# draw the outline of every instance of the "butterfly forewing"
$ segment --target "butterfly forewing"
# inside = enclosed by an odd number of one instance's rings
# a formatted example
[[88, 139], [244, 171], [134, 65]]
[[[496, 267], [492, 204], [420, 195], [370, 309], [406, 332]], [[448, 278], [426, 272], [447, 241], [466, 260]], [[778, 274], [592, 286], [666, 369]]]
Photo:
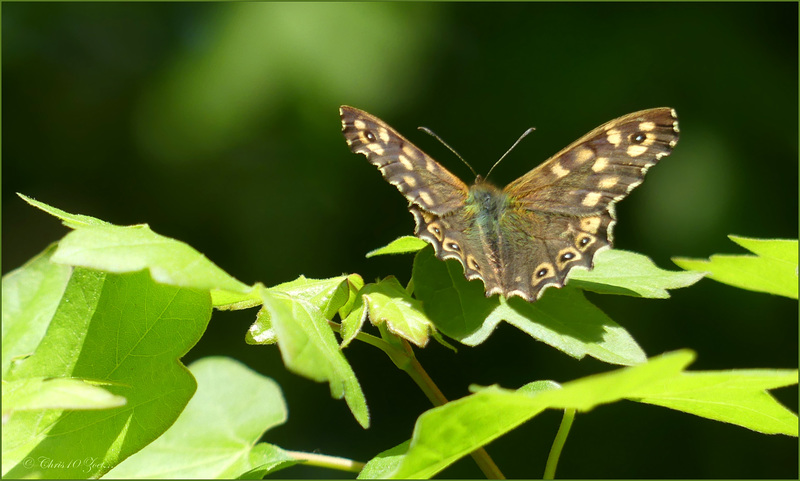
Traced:
[[340, 110], [345, 138], [352, 151], [363, 154], [408, 198], [416, 223], [416, 235], [434, 245], [437, 257], [441, 259], [455, 258], [462, 264], [467, 279], [481, 278], [487, 295], [519, 296], [531, 302], [538, 299], [547, 286], [563, 287], [570, 270], [576, 267], [592, 268], [594, 255], [598, 250], [611, 245], [615, 204], [641, 183], [648, 168], [670, 153], [678, 139], [677, 114], [670, 108], [650, 109], [626, 115], [596, 128], [502, 190], [481, 181], [469, 187], [379, 119], [361, 110], [343, 106]]
[[468, 188], [463, 182], [402, 136], [386, 123], [366, 112], [349, 106], [341, 106], [340, 111], [344, 136], [352, 152], [364, 154], [370, 162], [378, 167], [387, 181], [396, 186], [409, 201], [426, 211], [441, 215], [463, 206], [467, 196]]
[[534, 211], [561, 212], [573, 215], [589, 215], [604, 211], [613, 203], [620, 200], [643, 181], [646, 170], [671, 152], [678, 139], [677, 120], [674, 110], [666, 107], [636, 112], [608, 122], [580, 138], [542, 164], [510, 184], [504, 189], [508, 194], [519, 200], [524, 208]]

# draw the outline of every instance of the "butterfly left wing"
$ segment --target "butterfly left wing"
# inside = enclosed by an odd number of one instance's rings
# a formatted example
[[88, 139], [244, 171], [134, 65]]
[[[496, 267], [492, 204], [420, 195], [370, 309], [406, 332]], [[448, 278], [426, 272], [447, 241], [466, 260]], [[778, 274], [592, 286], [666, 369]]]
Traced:
[[340, 113], [344, 137], [352, 152], [364, 154], [370, 162], [378, 167], [386, 180], [397, 187], [410, 203], [436, 215], [443, 215], [463, 206], [468, 194], [468, 187], [459, 179], [380, 119], [364, 111], [348, 106], [340, 106]]
[[369, 161], [378, 167], [385, 178], [399, 189], [409, 201], [409, 210], [413, 214], [416, 224], [415, 235], [432, 244], [439, 259], [456, 259], [461, 263], [468, 279], [481, 278], [488, 288], [499, 288], [498, 272], [494, 269], [490, 260], [491, 255], [482, 241], [480, 229], [476, 228], [476, 216], [474, 211], [465, 207], [470, 190], [463, 182], [377, 117], [353, 107], [341, 106], [340, 111], [345, 138], [352, 152], [365, 154]]
[[614, 204], [629, 194], [632, 189], [641, 184], [648, 169], [671, 152], [678, 140], [677, 116], [671, 108], [657, 108], [632, 113], [609, 122], [588, 133], [540, 165], [507, 186], [504, 190], [510, 200], [510, 213], [503, 221], [508, 245], [526, 246], [517, 263], [503, 258], [505, 269], [502, 282], [506, 294], [517, 295], [531, 301], [537, 299], [546, 286], [562, 287], [570, 270], [577, 266], [592, 268], [594, 255], [599, 249], [611, 245], [613, 240], [612, 229], [615, 222]]

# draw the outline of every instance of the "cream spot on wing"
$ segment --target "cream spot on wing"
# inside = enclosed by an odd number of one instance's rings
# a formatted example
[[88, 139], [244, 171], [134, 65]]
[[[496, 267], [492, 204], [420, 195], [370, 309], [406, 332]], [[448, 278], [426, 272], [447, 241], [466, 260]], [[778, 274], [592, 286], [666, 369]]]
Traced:
[[603, 178], [598, 184], [598, 186], [602, 189], [609, 189], [617, 184], [619, 180], [619, 176], [610, 176]]
[[594, 155], [592, 150], [588, 148], [582, 148], [576, 152], [575, 157], [575, 162], [581, 164], [592, 158]]
[[562, 165], [558, 162], [554, 162], [553, 166], [551, 167], [551, 171], [557, 178], [561, 178], [567, 175], [570, 171], [561, 166]]
[[358, 119], [354, 121], [354, 125], [356, 129], [360, 130], [364, 130], [366, 127], [366, 123], [362, 120], [358, 120]]
[[430, 159], [426, 159], [426, 164], [425, 166], [427, 171], [432, 173], [436, 171], [436, 164]]
[[385, 149], [381, 146], [377, 144], [368, 144], [367, 147], [369, 150], [378, 155], [382, 155], [385, 151]]
[[622, 142], [621, 136], [621, 132], [617, 129], [611, 129], [607, 131], [607, 141], [616, 147]]
[[402, 150], [407, 156], [413, 159], [417, 157], [416, 151], [411, 146], [407, 145], [403, 145]]
[[599, 227], [601, 222], [601, 217], [589, 217], [581, 219], [581, 230], [592, 233], [597, 233]]
[[418, 194], [419, 199], [428, 206], [432, 206], [433, 204], [433, 200], [431, 196], [428, 192], [422, 191], [421, 190]]
[[414, 166], [412, 162], [405, 156], [401, 154], [398, 157], [399, 162], [409, 171], [413, 170]]
[[646, 121], [648, 122], [641, 122], [638, 127], [639, 130], [647, 132], [653, 130], [655, 127], [655, 123], [651, 121]]
[[595, 172], [599, 172], [605, 169], [608, 165], [608, 159], [604, 157], [600, 157], [595, 160], [595, 161], [591, 169]]
[[634, 157], [636, 157], [644, 153], [649, 149], [646, 145], [632, 145], [630, 146], [629, 146], [626, 152], [629, 156]]
[[595, 206], [600, 200], [603, 194], [596, 192], [592, 192], [587, 194], [582, 201], [582, 205], [589, 207]]
[[408, 186], [414, 188], [417, 184], [417, 183], [416, 179], [412, 176], [403, 176], [402, 179]]
[[384, 143], [388, 143], [390, 139], [390, 136], [388, 131], [384, 128], [380, 128], [379, 131], [379, 137]]

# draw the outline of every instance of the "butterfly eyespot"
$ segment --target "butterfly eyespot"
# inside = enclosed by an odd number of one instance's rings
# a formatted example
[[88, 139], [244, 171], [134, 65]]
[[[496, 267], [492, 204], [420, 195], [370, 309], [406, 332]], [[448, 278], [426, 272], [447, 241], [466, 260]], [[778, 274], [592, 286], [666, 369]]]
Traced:
[[371, 142], [375, 142], [377, 139], [375, 135], [370, 131], [365, 131], [365, 135], [367, 139]]
[[588, 237], [584, 237], [580, 239], [579, 243], [581, 247], [583, 247], [587, 245], [590, 241], [590, 238]]
[[567, 261], [573, 259], [575, 256], [575, 254], [571, 252], [567, 252], [561, 256], [561, 260], [563, 261]]
[[633, 134], [631, 138], [631, 141], [636, 144], [640, 144], [644, 142], [647, 138], [647, 134], [640, 132], [636, 132], [638, 133]]
[[460, 251], [460, 248], [458, 244], [450, 242], [448, 245], [449, 248], [454, 251]]
[[549, 271], [545, 268], [542, 268], [544, 269], [540, 269], [536, 274], [536, 278], [541, 278], [547, 275]]

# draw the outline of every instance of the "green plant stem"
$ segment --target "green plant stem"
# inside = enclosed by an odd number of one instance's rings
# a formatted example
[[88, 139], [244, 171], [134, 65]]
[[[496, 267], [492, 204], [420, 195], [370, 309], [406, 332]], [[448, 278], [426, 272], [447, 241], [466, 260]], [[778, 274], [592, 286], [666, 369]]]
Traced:
[[[448, 400], [424, 369], [414, 355], [413, 350], [407, 341], [402, 340], [402, 346], [392, 344], [382, 339], [360, 331], [355, 338], [380, 349], [386, 353], [397, 367], [406, 372], [422, 391], [435, 407], [446, 404]], [[506, 479], [484, 448], [479, 448], [470, 454], [487, 479]], [[330, 321], [329, 323], [336, 332], [340, 332], [341, 326], [337, 323]]]
[[316, 466], [350, 472], [360, 472], [366, 464], [360, 462], [354, 461], [344, 458], [294, 451], [286, 451], [290, 456], [303, 464]]
[[575, 409], [566, 409], [549, 454], [544, 474], [543, 479], [554, 479], [557, 466], [562, 450], [567, 438], [575, 416]]
[[[441, 406], [448, 402], [446, 398], [427, 373], [413, 354], [413, 351], [408, 342], [404, 340], [403, 342], [408, 354], [408, 363], [399, 367], [409, 375], [425, 394], [434, 406]], [[480, 448], [470, 453], [470, 455], [484, 474], [489, 479], [505, 479], [503, 474], [488, 453], [484, 448]]]

